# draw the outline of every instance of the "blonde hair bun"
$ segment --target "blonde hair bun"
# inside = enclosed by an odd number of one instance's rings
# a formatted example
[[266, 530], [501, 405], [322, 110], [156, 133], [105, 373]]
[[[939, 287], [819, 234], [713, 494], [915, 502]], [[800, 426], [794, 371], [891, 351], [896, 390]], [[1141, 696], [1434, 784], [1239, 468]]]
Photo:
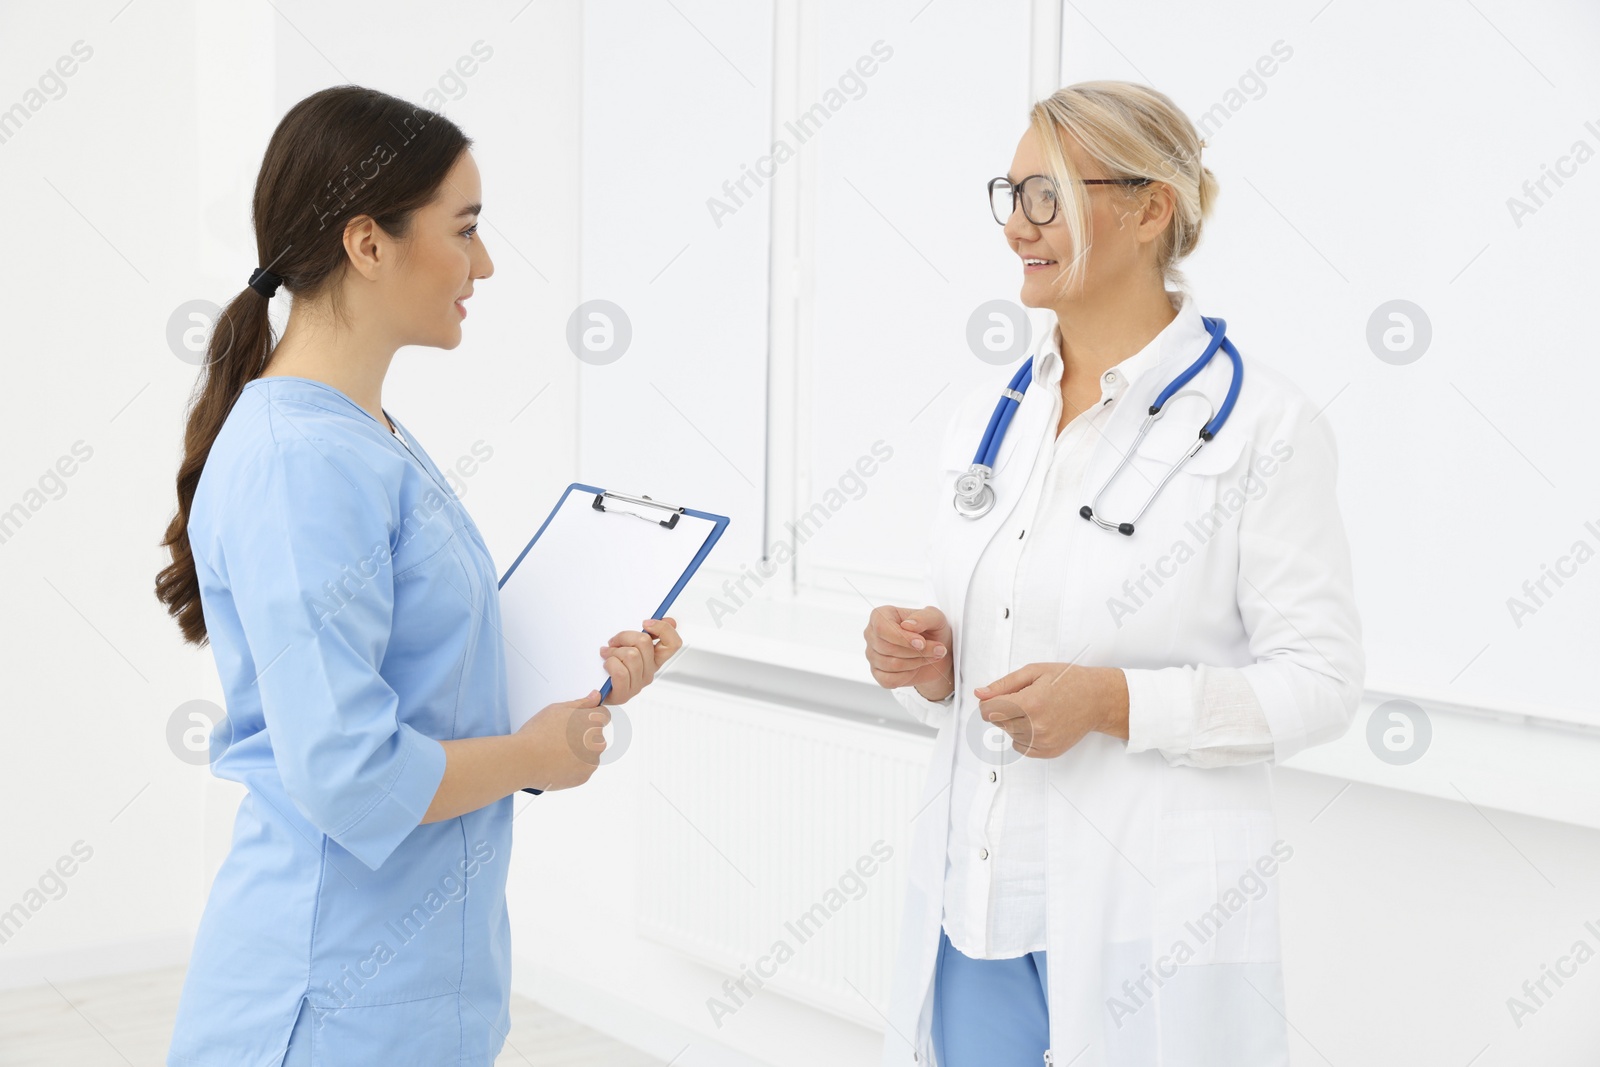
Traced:
[[[1089, 215], [1086, 195], [1064, 150], [1063, 134], [1071, 138], [1088, 156], [1102, 165], [1110, 176], [1149, 177], [1168, 185], [1174, 194], [1175, 214], [1157, 249], [1158, 265], [1168, 289], [1184, 290], [1187, 284], [1177, 264], [1193, 252], [1220, 188], [1216, 178], [1200, 161], [1204, 142], [1193, 124], [1168, 96], [1150, 87], [1127, 81], [1097, 80], [1068, 85], [1033, 106], [1029, 119], [1043, 147], [1047, 168], [1063, 191], [1063, 215], [1075, 248], [1084, 248]], [[1080, 284], [1085, 257], [1077, 256], [1064, 272], [1063, 285], [1069, 289]]]

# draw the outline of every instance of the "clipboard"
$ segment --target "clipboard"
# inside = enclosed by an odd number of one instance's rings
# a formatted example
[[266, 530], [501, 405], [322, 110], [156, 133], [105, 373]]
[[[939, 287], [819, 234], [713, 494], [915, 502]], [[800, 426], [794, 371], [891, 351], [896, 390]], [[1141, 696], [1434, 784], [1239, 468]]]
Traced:
[[545, 520], [499, 581], [511, 724], [513, 732], [547, 704], [577, 699], [599, 685], [602, 702], [612, 689], [597, 649], [620, 631], [638, 628], [642, 619], [663, 617], [729, 525], [727, 517], [572, 482]]

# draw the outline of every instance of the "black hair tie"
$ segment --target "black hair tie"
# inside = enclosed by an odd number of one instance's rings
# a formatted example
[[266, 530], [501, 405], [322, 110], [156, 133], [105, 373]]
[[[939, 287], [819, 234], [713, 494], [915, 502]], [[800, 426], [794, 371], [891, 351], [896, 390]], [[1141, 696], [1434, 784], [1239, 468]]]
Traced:
[[282, 277], [271, 272], [265, 268], [258, 267], [251, 274], [248, 285], [263, 296], [270, 299], [274, 294], [283, 281]]

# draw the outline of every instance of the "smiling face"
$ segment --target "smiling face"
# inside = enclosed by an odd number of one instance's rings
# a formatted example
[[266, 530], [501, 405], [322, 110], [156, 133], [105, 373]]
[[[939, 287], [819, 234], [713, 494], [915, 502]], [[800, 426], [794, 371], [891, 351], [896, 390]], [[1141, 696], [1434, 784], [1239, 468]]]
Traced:
[[[1073, 290], [1062, 288], [1062, 279], [1075, 254], [1066, 214], [1074, 209], [1069, 193], [1062, 192], [1054, 219], [1042, 227], [1031, 222], [1018, 204], [1003, 228], [1007, 243], [1020, 259], [1022, 273], [1021, 302], [1028, 307], [1064, 307], [1080, 301], [1094, 302], [1100, 294], [1139, 282], [1142, 275], [1156, 270], [1156, 241], [1171, 216], [1170, 191], [1158, 182], [1147, 186], [1088, 185], [1080, 187], [1087, 196], [1086, 252], [1082, 264], [1082, 288]], [[1007, 176], [1015, 183], [1049, 171], [1038, 133], [1030, 126], [1020, 141]], [[1111, 178], [1102, 166], [1090, 159], [1071, 137], [1062, 134], [1063, 149], [1080, 178]]]
[[415, 213], [405, 253], [386, 295], [393, 326], [402, 339], [401, 343], [449, 349], [459, 346], [466, 309], [462, 302], [472, 294], [476, 279], [490, 277], [494, 265], [477, 231], [482, 198], [480, 173], [470, 152], [463, 152], [448, 174], [434, 200]]

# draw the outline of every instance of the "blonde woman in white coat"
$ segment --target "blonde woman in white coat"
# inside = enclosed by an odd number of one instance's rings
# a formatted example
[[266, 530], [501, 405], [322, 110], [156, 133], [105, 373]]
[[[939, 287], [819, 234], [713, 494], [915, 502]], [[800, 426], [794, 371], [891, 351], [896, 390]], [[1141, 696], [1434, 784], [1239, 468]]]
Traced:
[[[1195, 246], [1216, 187], [1194, 127], [1164, 94], [1127, 82], [1070, 85], [1034, 107], [995, 207], [1022, 275], [1021, 301], [1049, 320], [1033, 344], [1034, 372], [994, 461], [994, 507], [976, 520], [958, 515], [951, 502], [1006, 380], [998, 375], [955, 412], [942, 445], [930, 564], [932, 605], [874, 609], [864, 635], [873, 676], [938, 733], [913, 840], [884, 1062], [893, 1066], [1280, 1067], [1289, 1063], [1278, 923], [1280, 868], [1294, 853], [1274, 828], [1270, 764], [1345, 733], [1358, 704], [1365, 669], [1349, 554], [1335, 495], [1336, 442], [1313, 402], [1242, 343], [1243, 384], [1228, 421], [1163, 487], [1128, 536], [1080, 516], [1131, 445], [1157, 392], [1204, 352], [1210, 336], [1175, 267]], [[1220, 351], [1167, 407], [1094, 510], [1114, 522], [1133, 516], [1225, 398], [1233, 367]]]

